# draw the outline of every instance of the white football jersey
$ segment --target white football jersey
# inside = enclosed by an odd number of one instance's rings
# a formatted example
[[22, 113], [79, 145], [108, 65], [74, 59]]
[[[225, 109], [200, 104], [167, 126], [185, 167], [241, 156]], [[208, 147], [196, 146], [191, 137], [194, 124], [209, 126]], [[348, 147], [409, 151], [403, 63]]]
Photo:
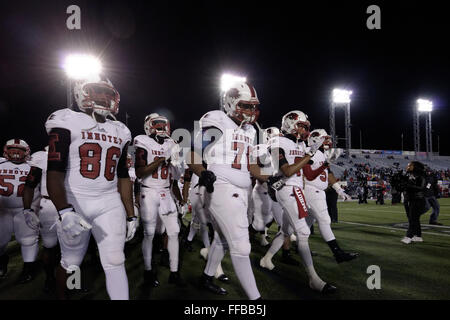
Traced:
[[[147, 151], [147, 156], [146, 160], [148, 165], [154, 161], [156, 157], [169, 159], [171, 153], [171, 149], [174, 147], [175, 143], [172, 139], [165, 139], [163, 144], [159, 144], [156, 140], [146, 135], [140, 135], [134, 138], [134, 145], [136, 149], [139, 148], [143, 149]], [[160, 165], [157, 170], [153, 174], [148, 176], [141, 179], [142, 185], [146, 187], [162, 188], [166, 188], [170, 187], [170, 183], [171, 179], [174, 179], [174, 176], [178, 176], [178, 173], [175, 167], [170, 164], [168, 165]]]
[[[304, 177], [304, 181], [306, 186], [311, 186], [316, 188], [320, 190], [324, 190], [327, 189], [328, 185], [328, 171], [326, 168], [321, 174], [314, 179], [315, 180], [310, 181]], [[326, 160], [325, 156], [323, 152], [319, 150], [317, 150], [313, 157], [310, 159], [314, 162], [311, 166], [311, 170], [316, 170], [326, 162]]]
[[[286, 137], [281, 136], [272, 138], [269, 142], [270, 147], [272, 150], [278, 148], [282, 149], [284, 152], [285, 158], [289, 165], [291, 165], [301, 160], [305, 156], [306, 152], [306, 146], [304, 142], [300, 141], [297, 143]], [[294, 174], [290, 177], [284, 179], [286, 185], [297, 186], [303, 189], [302, 169], [300, 171]], [[283, 175], [277, 164], [279, 159], [274, 158], [275, 155], [272, 152], [272, 165], [274, 166], [274, 170], [277, 175]]]
[[240, 127], [229, 117], [223, 111], [217, 110], [206, 113], [200, 120], [200, 128], [216, 127], [222, 132], [220, 138], [210, 144], [204, 151], [204, 159], [210, 171], [214, 172], [217, 178], [215, 183], [228, 183], [243, 188], [248, 188], [251, 184], [249, 168], [249, 157], [251, 150], [255, 143], [256, 139], [256, 130], [250, 124], [245, 124]]
[[118, 163], [125, 145], [131, 141], [131, 134], [128, 128], [124, 124], [119, 121], [114, 121], [107, 119], [105, 123], [98, 123], [90, 116], [82, 112], [78, 112], [68, 109], [63, 109], [55, 112], [49, 117], [45, 125], [48, 133], [55, 128], [60, 128], [69, 130], [71, 135], [71, 141], [65, 179], [65, 185], [67, 194], [77, 197], [96, 198], [103, 195], [117, 193], [117, 176], [116, 171]]
[[32, 154], [31, 159], [31, 160], [27, 162], [31, 165], [29, 166], [40, 168], [42, 171], [42, 175], [40, 183], [40, 192], [42, 196], [44, 196], [48, 197], [48, 193], [46, 185], [47, 185], [46, 179], [47, 175], [47, 163], [48, 153], [45, 151], [39, 151]]
[[23, 208], [23, 202], [22, 200], [25, 183], [27, 176], [30, 170], [30, 166], [27, 162], [20, 164], [15, 164], [3, 158], [2, 158], [0, 162], [0, 208]]

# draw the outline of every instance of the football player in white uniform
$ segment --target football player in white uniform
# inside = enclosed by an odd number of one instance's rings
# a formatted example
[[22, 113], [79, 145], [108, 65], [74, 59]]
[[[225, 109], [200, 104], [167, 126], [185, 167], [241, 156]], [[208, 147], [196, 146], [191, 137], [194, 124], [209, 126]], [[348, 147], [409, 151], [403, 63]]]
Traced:
[[[193, 248], [191, 244], [196, 233], [200, 231], [202, 240], [204, 247], [200, 250], [200, 254], [206, 261], [207, 259], [210, 246], [209, 231], [208, 223], [210, 223], [209, 215], [204, 207], [204, 195], [206, 191], [204, 186], [199, 186], [199, 177], [187, 168], [184, 175], [183, 196], [186, 203], [190, 200], [192, 210], [191, 215], [191, 220], [188, 234], [186, 239], [187, 247]], [[221, 265], [220, 262], [214, 276], [222, 282], [228, 282], [229, 278], [225, 275]]]
[[[46, 147], [46, 151], [39, 151], [33, 154], [29, 163], [31, 166], [25, 185], [23, 198], [24, 212], [27, 225], [33, 229], [39, 229], [42, 240], [43, 247], [42, 260], [46, 276], [44, 291], [48, 292], [54, 289], [56, 285], [55, 273], [55, 269], [57, 265], [58, 246], [57, 231], [54, 226], [59, 217], [56, 209], [49, 197], [46, 185], [47, 169], [48, 147]], [[35, 190], [38, 185], [40, 186], [39, 190], [41, 195], [39, 211], [35, 211], [32, 207], [33, 197]]]
[[64, 109], [58, 110], [50, 115], [45, 125], [49, 136], [49, 146], [47, 170], [47, 187], [49, 196], [59, 213], [60, 221], [57, 225], [58, 240], [61, 247], [61, 262], [56, 273], [58, 298], [66, 299], [66, 280], [68, 272], [75, 270], [80, 266], [87, 249], [92, 232], [98, 247], [100, 258], [106, 277], [106, 288], [110, 298], [114, 300], [129, 300], [128, 281], [125, 268], [124, 243], [134, 232], [136, 225], [133, 206], [132, 183], [129, 177], [127, 165], [127, 150], [131, 140], [131, 132], [122, 122], [110, 120], [118, 113], [120, 96], [110, 81], [102, 75], [89, 79], [79, 80], [74, 83], [74, 97], [80, 112]]
[[286, 235], [289, 234], [289, 226], [293, 229], [297, 239], [297, 247], [309, 279], [309, 285], [312, 289], [323, 293], [327, 293], [335, 291], [335, 287], [323, 281], [317, 274], [314, 267], [308, 242], [310, 231], [305, 219], [308, 215], [307, 205], [303, 192], [303, 184], [302, 169], [309, 161], [322, 144], [323, 138], [306, 148], [304, 141], [308, 138], [310, 123], [306, 114], [298, 110], [294, 110], [284, 115], [282, 119], [282, 129], [283, 136], [272, 138], [277, 140], [270, 142], [270, 150], [272, 157], [272, 163], [276, 168], [276, 176], [270, 178], [268, 183], [271, 188], [277, 190], [275, 195], [277, 200], [284, 209], [284, 218], [287, 219], [288, 223], [283, 222], [282, 227]]
[[[261, 234], [260, 245], [265, 246], [269, 244], [266, 238], [268, 226], [273, 220], [272, 207], [274, 202], [268, 194], [267, 183], [256, 179], [255, 185], [252, 191], [253, 209], [253, 219], [251, 227]], [[270, 155], [268, 152], [268, 142], [272, 137], [280, 135], [279, 129], [275, 127], [271, 127], [263, 130], [263, 139], [264, 143], [258, 145], [253, 148], [252, 156], [255, 158], [259, 166], [264, 168], [272, 173]]]
[[28, 174], [30, 170], [30, 166], [26, 161], [30, 159], [30, 149], [28, 145], [24, 140], [18, 139], [11, 139], [6, 142], [4, 149], [3, 158], [0, 158], [0, 278], [5, 277], [7, 272], [7, 267], [9, 258], [5, 251], [13, 233], [17, 241], [21, 246], [22, 257], [24, 262], [23, 270], [18, 283], [24, 283], [32, 280], [34, 276], [35, 266], [35, 261], [39, 250], [38, 243], [39, 230], [31, 228], [27, 225], [25, 217], [23, 213], [23, 204], [22, 200], [25, 183]]
[[329, 158], [325, 155], [325, 151], [330, 157], [334, 154], [330, 148], [332, 145], [331, 138], [324, 129], [317, 129], [312, 131], [308, 140], [308, 145], [313, 145], [318, 139], [323, 138], [324, 140], [322, 147], [318, 149], [310, 161], [303, 168], [305, 187], [305, 195], [307, 202], [309, 215], [306, 219], [309, 228], [316, 220], [322, 237], [329, 246], [338, 264], [339, 263], [355, 259], [359, 255], [356, 253], [347, 253], [340, 248], [331, 229], [331, 220], [327, 208], [326, 198], [324, 190], [331, 184], [338, 194], [345, 200], [351, 198], [341, 189], [334, 176], [329, 170]]
[[144, 237], [142, 245], [142, 249], [144, 260], [144, 283], [155, 287], [159, 285], [155, 270], [152, 266], [153, 239], [155, 235], [158, 217], [160, 218], [166, 231], [168, 238], [167, 248], [169, 255], [170, 276], [168, 282], [181, 286], [185, 285], [178, 272], [179, 262], [179, 241], [178, 237], [180, 230], [177, 208], [170, 189], [172, 178], [178, 178], [180, 169], [172, 164], [173, 158], [178, 156], [179, 148], [175, 141], [170, 138], [170, 124], [167, 118], [156, 113], [152, 113], [145, 118], [144, 127], [146, 135], [140, 135], [134, 138], [136, 175], [141, 181], [140, 215], [144, 230]]
[[[249, 257], [251, 248], [248, 229], [249, 223], [247, 215], [248, 203], [248, 192], [251, 186], [250, 174], [257, 178], [264, 180], [260, 175], [260, 170], [257, 164], [250, 163], [249, 156], [256, 140], [256, 131], [251, 124], [256, 122], [259, 112], [258, 108], [259, 102], [254, 88], [249, 84], [241, 82], [233, 85], [223, 96], [223, 111], [217, 110], [206, 113], [200, 120], [202, 139], [201, 149], [195, 144], [188, 167], [199, 177], [199, 186], [206, 186], [205, 203], [215, 230], [214, 240], [209, 250], [207, 264], [200, 282], [200, 286], [217, 294], [227, 294], [226, 290], [213, 283], [213, 277], [227, 249], [229, 248], [233, 267], [240, 282], [249, 299], [260, 299], [260, 294], [257, 288]], [[202, 159], [207, 163], [207, 169], [203, 166]]]

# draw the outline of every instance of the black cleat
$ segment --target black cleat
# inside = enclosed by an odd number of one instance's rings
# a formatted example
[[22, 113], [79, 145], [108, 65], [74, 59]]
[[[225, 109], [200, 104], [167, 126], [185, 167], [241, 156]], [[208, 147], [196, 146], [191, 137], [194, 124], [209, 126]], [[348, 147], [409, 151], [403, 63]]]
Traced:
[[186, 283], [185, 282], [180, 276], [179, 272], [170, 272], [170, 275], [168, 281], [169, 284], [174, 284], [178, 287], [186, 287]]
[[230, 279], [224, 274], [223, 274], [221, 275], [217, 278], [217, 279], [222, 282], [229, 282]]
[[0, 256], [0, 279], [5, 278], [7, 274], [7, 266], [9, 261], [9, 257], [7, 254], [3, 254], [5, 255]]
[[357, 253], [348, 253], [343, 251], [339, 251], [338, 253], [334, 255], [337, 263], [341, 263], [343, 262], [350, 261], [358, 257], [360, 255]]
[[202, 274], [201, 278], [200, 279], [200, 287], [209, 291], [215, 294], [220, 295], [225, 295], [229, 293], [223, 288], [213, 283], [213, 277], [205, 274]]
[[442, 226], [443, 224], [436, 221], [430, 221], [429, 224], [431, 225], [435, 225]]
[[321, 293], [324, 294], [331, 294], [336, 292], [337, 290], [338, 289], [334, 286], [327, 283], [326, 283], [324, 287], [322, 288]]
[[160, 283], [159, 282], [157, 278], [156, 272], [155, 272], [152, 270], [145, 270], [144, 273], [144, 285], [148, 286], [157, 287], [158, 287]]
[[35, 262], [25, 262], [23, 268], [22, 272], [18, 280], [19, 285], [20, 284], [24, 284], [33, 280], [34, 278], [34, 276]]

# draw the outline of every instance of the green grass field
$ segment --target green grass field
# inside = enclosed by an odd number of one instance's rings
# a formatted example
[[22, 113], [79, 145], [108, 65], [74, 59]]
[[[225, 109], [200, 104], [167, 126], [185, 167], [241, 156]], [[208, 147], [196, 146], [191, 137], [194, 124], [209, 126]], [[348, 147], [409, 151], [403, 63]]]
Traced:
[[[359, 252], [360, 256], [355, 260], [337, 265], [328, 247], [321, 237], [316, 226], [316, 233], [310, 237], [310, 248], [319, 254], [313, 258], [317, 272], [325, 280], [337, 286], [339, 291], [334, 295], [323, 296], [309, 289], [306, 276], [303, 267], [296, 267], [285, 265], [278, 261], [281, 253], [274, 257], [273, 261], [276, 267], [272, 272], [259, 268], [259, 260], [267, 249], [253, 242], [251, 258], [259, 290], [265, 299], [287, 300], [310, 299], [357, 299], [450, 299], [450, 229], [450, 199], [439, 199], [441, 206], [440, 221], [445, 226], [422, 226], [424, 242], [407, 245], [401, 244], [400, 239], [404, 236], [406, 217], [402, 205], [393, 206], [389, 204], [378, 206], [372, 201], [367, 205], [359, 205], [355, 202], [339, 203], [339, 222], [332, 225], [335, 235], [343, 249]], [[194, 239], [194, 252], [183, 252], [182, 275], [188, 284], [187, 288], [178, 288], [167, 283], [169, 271], [164, 267], [159, 267], [158, 272], [161, 285], [157, 288], [147, 289], [142, 286], [143, 261], [139, 242], [128, 246], [126, 251], [127, 259], [126, 263], [130, 289], [130, 299], [247, 299], [233, 271], [229, 255], [223, 260], [223, 268], [232, 281], [222, 286], [230, 293], [226, 296], [220, 297], [198, 289], [196, 284], [205, 264], [198, 253], [202, 245], [198, 236]], [[33, 282], [21, 285], [15, 284], [22, 268], [20, 248], [16, 242], [12, 240], [7, 249], [10, 256], [8, 277], [0, 281], [0, 299], [54, 299], [54, 296], [43, 293], [44, 274], [42, 269]], [[86, 266], [82, 267], [83, 274], [90, 290], [86, 293], [73, 292], [70, 299], [107, 299], [104, 277], [101, 267], [86, 260]], [[369, 265], [378, 265], [381, 270], [381, 290], [369, 290], [366, 285], [366, 280], [370, 276], [366, 271]], [[422, 216], [422, 223], [427, 225], [430, 211]], [[277, 232], [274, 224], [269, 235], [273, 236]], [[293, 251], [296, 260], [301, 260]]]

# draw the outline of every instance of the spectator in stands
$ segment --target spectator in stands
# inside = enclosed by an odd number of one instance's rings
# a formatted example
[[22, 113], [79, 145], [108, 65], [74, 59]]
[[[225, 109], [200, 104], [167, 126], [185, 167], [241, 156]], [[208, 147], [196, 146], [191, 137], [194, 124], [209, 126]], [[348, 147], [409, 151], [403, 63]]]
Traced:
[[424, 165], [420, 162], [416, 161], [411, 161], [408, 165], [406, 169], [409, 178], [402, 184], [402, 189], [406, 190], [405, 195], [405, 209], [407, 209], [408, 220], [409, 224], [406, 236], [400, 241], [406, 244], [410, 244], [412, 242], [423, 242], [421, 235], [420, 215], [426, 212], [426, 208], [425, 189], [426, 185]]
[[440, 207], [439, 203], [437, 199], [439, 191], [436, 175], [430, 168], [427, 168], [426, 175], [426, 188], [425, 195], [427, 202], [427, 208], [432, 208], [432, 212], [429, 220], [429, 224], [436, 225], [443, 225], [437, 221], [440, 211]]

